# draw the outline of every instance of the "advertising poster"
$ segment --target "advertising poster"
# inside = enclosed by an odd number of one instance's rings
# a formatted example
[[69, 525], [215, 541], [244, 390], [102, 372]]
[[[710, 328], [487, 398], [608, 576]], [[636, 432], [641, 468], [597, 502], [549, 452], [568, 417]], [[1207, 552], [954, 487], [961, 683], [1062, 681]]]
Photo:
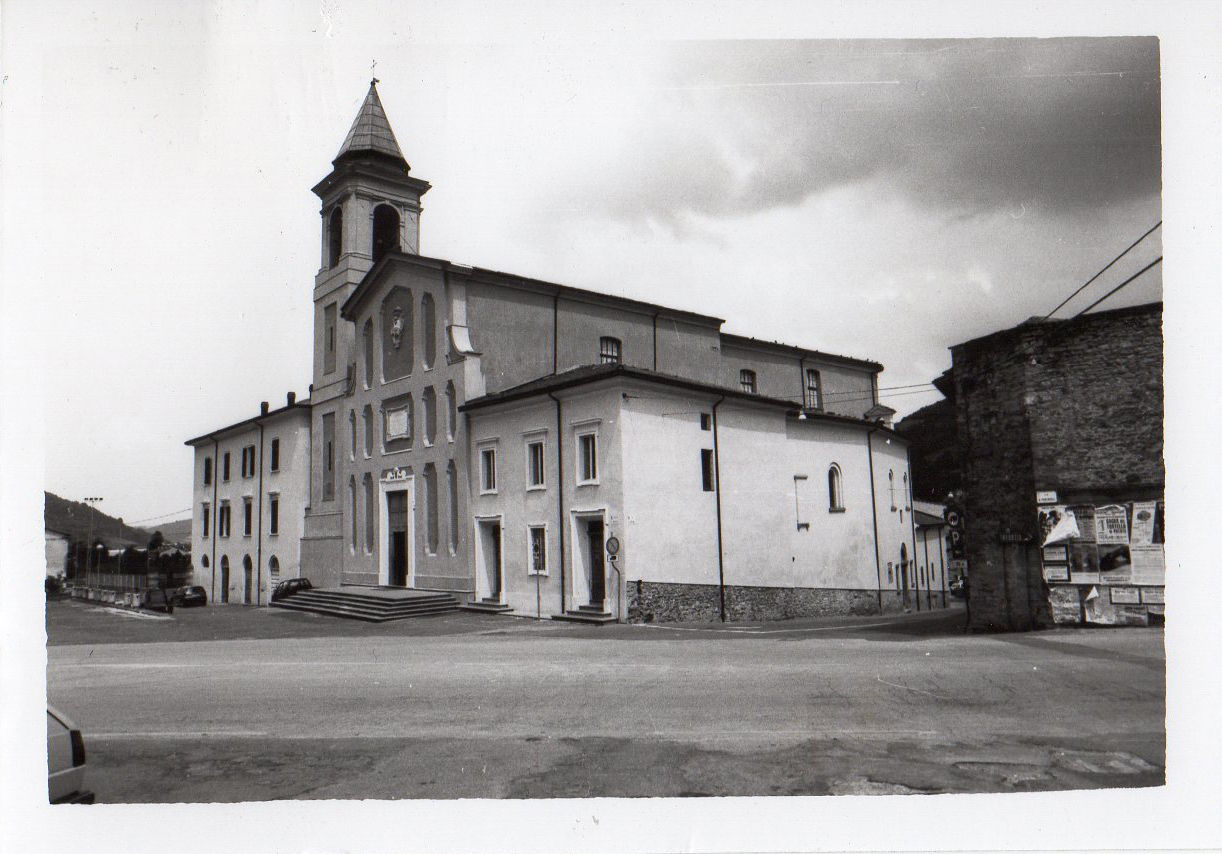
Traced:
[[1044, 564], [1043, 571], [1045, 580], [1049, 582], [1070, 582], [1070, 577], [1069, 566], [1066, 564]]
[[1038, 512], [1038, 521], [1041, 538], [1041, 546], [1047, 546], [1055, 543], [1064, 542], [1079, 537], [1080, 533], [1078, 524], [1074, 514], [1063, 505], [1041, 507]]
[[1165, 588], [1161, 587], [1145, 587], [1139, 588], [1141, 592], [1141, 599], [1144, 604], [1161, 605], [1165, 605]]
[[1076, 542], [1069, 545], [1071, 581], [1076, 584], [1098, 584], [1100, 580], [1099, 567], [1095, 544]]
[[1079, 532], [1078, 541], [1095, 543], [1095, 508], [1091, 505], [1071, 505], [1067, 509], [1075, 514], [1078, 524]]
[[1067, 562], [1068, 558], [1068, 547], [1065, 545], [1054, 545], [1043, 548], [1042, 553], [1043, 560], [1046, 562], [1061, 563]]
[[1126, 544], [1129, 542], [1127, 512], [1127, 508], [1121, 505], [1108, 505], [1095, 508], [1095, 540], [1100, 545]]
[[1139, 588], [1135, 587], [1113, 587], [1110, 589], [1111, 601], [1114, 604], [1141, 604], [1141, 598]]
[[1053, 620], [1056, 624], [1080, 624], [1083, 620], [1082, 607], [1079, 588], [1071, 586], [1057, 586], [1049, 588], [1049, 603]]
[[1135, 546], [1130, 548], [1132, 564], [1132, 582], [1136, 584], [1161, 586], [1165, 584], [1165, 564], [1164, 547], [1159, 544], [1149, 546]]
[[1102, 582], [1106, 584], [1130, 583], [1132, 578], [1132, 563], [1129, 545], [1106, 545], [1100, 544], [1097, 549], [1098, 567]]
[[1130, 545], [1150, 545], [1154, 543], [1154, 535], [1157, 507], [1157, 503], [1153, 501], [1147, 502], [1133, 502], [1132, 529], [1130, 533]]

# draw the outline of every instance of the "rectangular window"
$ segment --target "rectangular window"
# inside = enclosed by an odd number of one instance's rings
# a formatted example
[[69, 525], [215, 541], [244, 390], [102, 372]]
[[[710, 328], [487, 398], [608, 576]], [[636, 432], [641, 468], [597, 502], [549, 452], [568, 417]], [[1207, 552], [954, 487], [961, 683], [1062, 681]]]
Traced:
[[795, 474], [794, 479], [796, 527], [798, 531], [809, 530], [810, 526], [808, 512], [810, 499], [808, 493], [809, 480], [807, 475]]
[[545, 486], [545, 468], [544, 443], [541, 439], [527, 442], [527, 463], [528, 475], [527, 482], [528, 488], [541, 488]]
[[494, 448], [487, 448], [480, 450], [481, 493], [495, 493], [497, 488], [496, 471], [496, 454]]
[[202, 536], [205, 538], [209, 536], [210, 519], [210, 508], [208, 504], [204, 504], [202, 508]]
[[324, 373], [332, 373], [336, 367], [336, 338], [337, 304], [333, 303], [326, 306], [324, 310]]
[[334, 445], [335, 435], [334, 412], [322, 415], [323, 451], [323, 482], [322, 486], [323, 500], [334, 500], [335, 486], [335, 462]]
[[279, 498], [278, 494], [273, 493], [269, 495], [269, 533], [276, 536], [279, 532], [279, 515], [278, 511], [279, 505]]
[[204, 459], [203, 482], [203, 486], [211, 485], [212, 481], [212, 460], [210, 457]]
[[756, 373], [748, 369], [742, 369], [740, 372], [740, 385], [743, 391], [750, 394], [757, 394], [757, 386]]
[[585, 433], [578, 436], [578, 471], [579, 483], [596, 483], [598, 478], [597, 443], [597, 433]]
[[247, 537], [251, 536], [252, 532], [252, 502], [250, 498], [243, 499], [243, 535]]
[[280, 447], [278, 438], [274, 438], [271, 442], [270, 469], [272, 472], [279, 471], [279, 453]]
[[367, 405], [363, 408], [364, 457], [367, 459], [371, 458], [373, 446], [373, 419], [371, 406]]
[[702, 431], [711, 431], [711, 415], [708, 413], [700, 413], [700, 426]]
[[818, 370], [808, 368], [806, 371], [806, 407], [812, 409], [822, 409], [821, 386], [820, 374]]
[[600, 364], [621, 364], [622, 360], [621, 355], [621, 341], [613, 337], [602, 337], [600, 340]]
[[530, 551], [529, 558], [529, 575], [547, 575], [547, 565], [546, 526], [530, 526], [528, 539]]
[[701, 449], [701, 456], [702, 485], [703, 491], [710, 492], [714, 491], [714, 462], [713, 451], [710, 449]]
[[227, 483], [230, 479], [230, 452], [224, 452], [222, 464], [222, 481]]
[[231, 508], [228, 502], [223, 503], [218, 512], [217, 529], [218, 535], [224, 538], [230, 537], [230, 526]]
[[255, 467], [256, 460], [255, 445], [248, 445], [243, 450], [243, 462], [244, 466], [243, 477], [248, 478], [252, 477], [256, 474]]

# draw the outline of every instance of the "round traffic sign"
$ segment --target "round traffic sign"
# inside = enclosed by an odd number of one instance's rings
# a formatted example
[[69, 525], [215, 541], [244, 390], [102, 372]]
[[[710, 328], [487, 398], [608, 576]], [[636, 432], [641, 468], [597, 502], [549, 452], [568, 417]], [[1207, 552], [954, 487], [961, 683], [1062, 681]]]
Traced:
[[620, 547], [620, 541], [614, 536], [612, 536], [607, 538], [605, 545], [606, 550], [609, 555], [614, 556], [618, 554]]

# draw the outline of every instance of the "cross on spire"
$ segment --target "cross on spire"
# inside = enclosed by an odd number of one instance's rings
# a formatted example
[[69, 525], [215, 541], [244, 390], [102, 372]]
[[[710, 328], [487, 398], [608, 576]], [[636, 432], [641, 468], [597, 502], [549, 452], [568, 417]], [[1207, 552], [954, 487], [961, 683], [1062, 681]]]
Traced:
[[371, 86], [376, 85], [379, 81], [375, 74], [377, 61], [378, 60], [374, 59], [371, 64]]

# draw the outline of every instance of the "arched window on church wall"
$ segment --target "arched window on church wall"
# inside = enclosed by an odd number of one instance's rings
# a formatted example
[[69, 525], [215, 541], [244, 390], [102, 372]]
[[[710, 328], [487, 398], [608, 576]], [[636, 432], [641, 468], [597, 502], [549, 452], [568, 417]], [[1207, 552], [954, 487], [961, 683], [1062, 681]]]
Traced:
[[422, 397], [422, 404], [424, 409], [425, 429], [425, 444], [430, 446], [435, 443], [437, 422], [436, 413], [436, 397], [434, 389], [430, 386], [424, 390]]
[[400, 219], [398, 212], [391, 205], [383, 204], [375, 208], [373, 220], [373, 233], [372, 256], [375, 263], [388, 253], [399, 251]]
[[363, 347], [364, 375], [363, 382], [366, 389], [371, 388], [373, 381], [374, 360], [373, 357], [373, 331], [372, 320], [367, 320], [363, 329]]
[[435, 303], [431, 294], [425, 293], [421, 300], [421, 326], [423, 350], [423, 363], [425, 369], [431, 369], [436, 359], [436, 344]]
[[328, 226], [328, 268], [335, 267], [338, 263], [342, 253], [343, 241], [343, 225], [342, 206], [336, 206], [330, 214]]
[[451, 554], [457, 554], [458, 548], [459, 525], [458, 508], [458, 486], [456, 466], [452, 459], [447, 463], [447, 483], [449, 503], [449, 548]]
[[424, 468], [423, 478], [425, 490], [426, 512], [426, 547], [429, 554], [436, 554], [438, 543], [438, 512], [437, 479], [436, 466], [432, 463], [427, 463]]

